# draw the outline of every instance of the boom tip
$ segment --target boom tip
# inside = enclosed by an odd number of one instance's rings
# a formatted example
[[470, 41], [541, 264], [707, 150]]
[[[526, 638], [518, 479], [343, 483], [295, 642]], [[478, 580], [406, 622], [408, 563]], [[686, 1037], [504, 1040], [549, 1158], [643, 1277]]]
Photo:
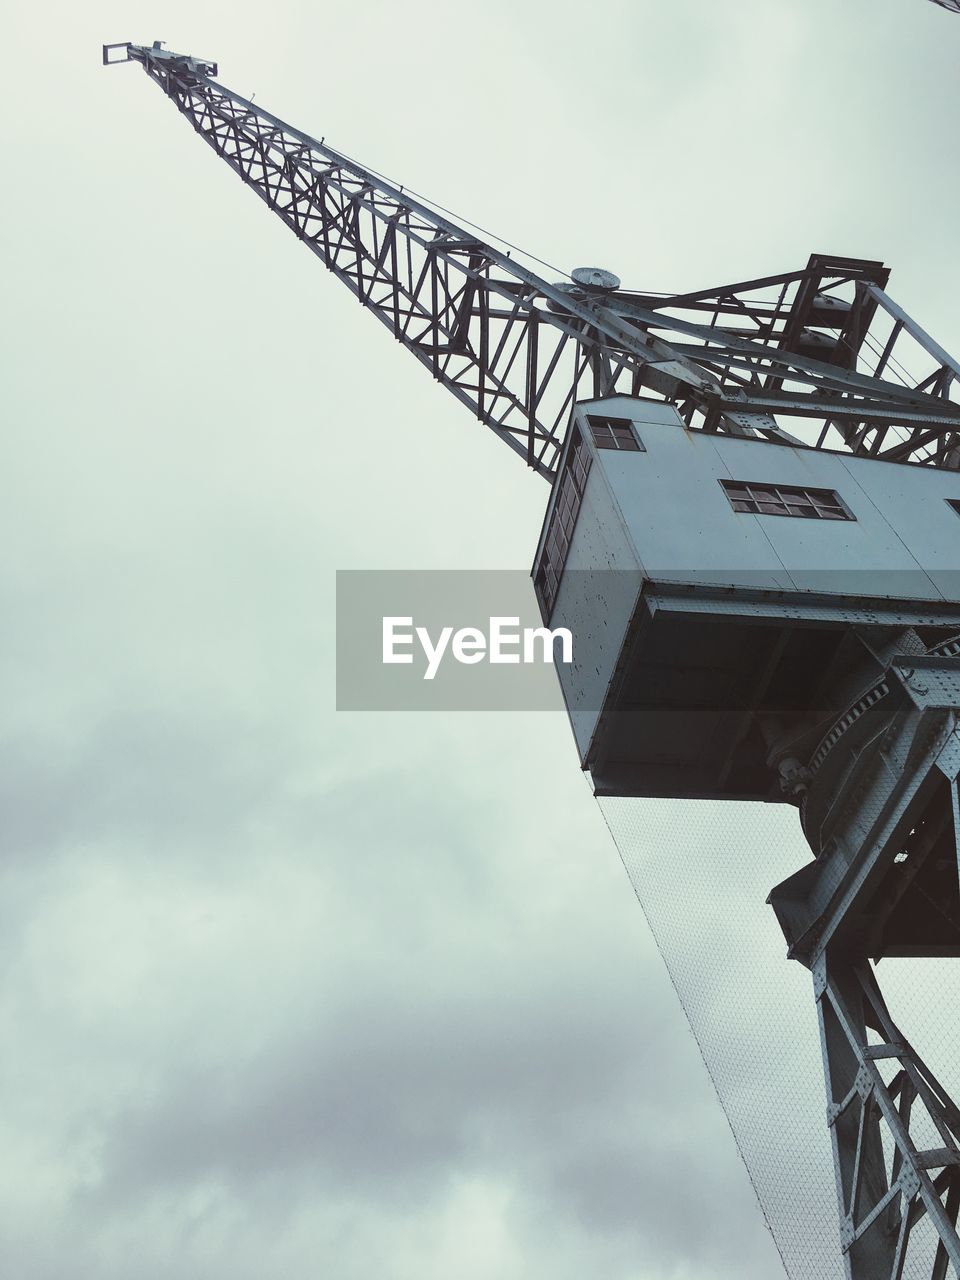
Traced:
[[141, 62], [146, 68], [163, 64], [180, 73], [193, 77], [204, 75], [216, 76], [218, 70], [217, 63], [208, 60], [177, 54], [163, 48], [163, 42], [158, 40], [150, 46], [142, 46], [127, 42], [102, 45], [103, 65], [110, 65], [132, 61]]

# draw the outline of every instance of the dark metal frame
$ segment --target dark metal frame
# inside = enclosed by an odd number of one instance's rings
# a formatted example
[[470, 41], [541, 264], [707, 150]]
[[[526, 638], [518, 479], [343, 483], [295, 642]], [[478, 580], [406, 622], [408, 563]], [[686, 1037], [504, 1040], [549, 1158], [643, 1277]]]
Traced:
[[810, 966], [818, 1010], [846, 1280], [900, 1280], [904, 1276], [946, 1280], [948, 1264], [960, 1276], [960, 1110], [891, 1017], [871, 962], [886, 956], [960, 956], [960, 851], [960, 807], [956, 785], [960, 766], [960, 639], [952, 638], [928, 650], [913, 627], [883, 639], [874, 626], [877, 614], [864, 610], [862, 636], [880, 668], [825, 733], [821, 729], [786, 746], [780, 767], [785, 789], [799, 795], [804, 830], [816, 858], [772, 891], [770, 898], [794, 958]]
[[[541, 474], [553, 477], [574, 401], [617, 393], [659, 395], [676, 403], [689, 427], [780, 440], [938, 466], [960, 467], [960, 406], [951, 399], [960, 367], [884, 293], [888, 271], [878, 262], [813, 255], [802, 270], [680, 295], [658, 295], [547, 281], [506, 249], [499, 249], [363, 166], [294, 128], [214, 80], [217, 65], [152, 46], [105, 45], [104, 62], [137, 61], [205, 140], [440, 383]], [[903, 363], [907, 347], [924, 364], [920, 374], [906, 374]]]
[[[719, 483], [733, 510], [738, 513], [768, 515], [791, 518], [805, 518], [856, 521], [856, 516], [839, 494], [834, 490], [804, 486], [774, 484], [728, 478], [721, 478]], [[791, 511], [789, 507], [802, 507], [801, 511]]]

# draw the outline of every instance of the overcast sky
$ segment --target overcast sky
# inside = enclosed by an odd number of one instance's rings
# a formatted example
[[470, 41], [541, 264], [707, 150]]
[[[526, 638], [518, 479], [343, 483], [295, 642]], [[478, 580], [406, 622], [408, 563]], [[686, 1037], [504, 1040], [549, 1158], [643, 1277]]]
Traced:
[[[783, 1271], [720, 1108], [575, 753], [564, 714], [337, 714], [334, 709], [333, 576], [341, 568], [528, 568], [547, 488], [414, 363], [205, 147], [137, 67], [100, 68], [100, 44], [128, 39], [219, 59], [221, 80], [282, 117], [561, 266], [602, 265], [636, 288], [687, 289], [798, 267], [812, 251], [882, 258], [894, 267], [889, 291], [950, 349], [958, 350], [955, 137], [959, 19], [922, 0], [634, 0], [329, 4], [115, 1], [19, 5], [5, 22], [5, 432], [0, 534], [2, 729], [0, 1255], [17, 1280], [314, 1277], [348, 1280], [767, 1280]], [[714, 818], [690, 805], [675, 838], [689, 858]], [[783, 955], [771, 915], [764, 945]]]

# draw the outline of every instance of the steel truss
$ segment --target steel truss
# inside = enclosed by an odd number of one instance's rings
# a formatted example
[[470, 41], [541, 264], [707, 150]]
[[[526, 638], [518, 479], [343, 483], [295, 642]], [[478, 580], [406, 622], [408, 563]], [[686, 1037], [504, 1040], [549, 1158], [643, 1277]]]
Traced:
[[497, 248], [348, 157], [292, 127], [214, 80], [217, 65], [161, 49], [124, 43], [104, 47], [104, 62], [137, 61], [206, 142], [431, 373], [533, 468], [552, 477], [574, 400], [617, 393], [658, 395], [677, 402], [689, 427], [790, 441], [937, 466], [960, 467], [960, 406], [953, 401], [960, 367], [884, 293], [888, 272], [879, 262], [816, 255], [800, 270], [686, 294], [670, 295], [628, 292], [603, 283], [550, 283], [508, 250]]
[[[826, 954], [813, 969], [828, 1095], [828, 1115], [833, 1147], [846, 1274], [854, 1280], [900, 1280], [908, 1263], [921, 1262], [917, 1254], [925, 1251], [930, 1280], [945, 1280], [948, 1261], [960, 1275], [960, 1238], [956, 1232], [960, 1197], [960, 1112], [892, 1020], [870, 965]], [[926, 1215], [937, 1237], [934, 1249], [916, 1249], [916, 1230]], [[917, 1130], [921, 1127], [938, 1135], [939, 1146], [918, 1150]], [[914, 1264], [908, 1274], [918, 1275]]]
[[783, 784], [800, 798], [804, 831], [817, 859], [775, 889], [770, 897], [794, 956], [811, 967], [818, 1010], [847, 1280], [944, 1280], [949, 1263], [960, 1276], [960, 1111], [891, 1018], [870, 962], [886, 956], [960, 956], [960, 809], [956, 784], [960, 765], [960, 638], [949, 638], [927, 648], [914, 626], [884, 633], [866, 624], [859, 633], [863, 648], [860, 691], [832, 722], [800, 737], [780, 751]]

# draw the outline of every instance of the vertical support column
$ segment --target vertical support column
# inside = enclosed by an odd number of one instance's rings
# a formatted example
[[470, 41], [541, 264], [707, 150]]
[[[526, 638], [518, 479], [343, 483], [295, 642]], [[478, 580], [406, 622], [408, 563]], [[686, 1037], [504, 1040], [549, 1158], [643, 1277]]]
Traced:
[[958, 778], [953, 775], [948, 782], [951, 798], [955, 848], [957, 857], [958, 877], [960, 879], [960, 794]]
[[[828, 952], [821, 955], [812, 969], [817, 1000], [846, 1275], [847, 1280], [901, 1280], [906, 1262], [911, 1261], [910, 1276], [946, 1280], [949, 1264], [960, 1278], [960, 1237], [956, 1231], [960, 1202], [960, 1111], [894, 1024], [869, 963]], [[932, 1259], [921, 1249], [913, 1229], [927, 1215], [938, 1240]], [[918, 1126], [937, 1133], [942, 1145], [918, 1150]]]

